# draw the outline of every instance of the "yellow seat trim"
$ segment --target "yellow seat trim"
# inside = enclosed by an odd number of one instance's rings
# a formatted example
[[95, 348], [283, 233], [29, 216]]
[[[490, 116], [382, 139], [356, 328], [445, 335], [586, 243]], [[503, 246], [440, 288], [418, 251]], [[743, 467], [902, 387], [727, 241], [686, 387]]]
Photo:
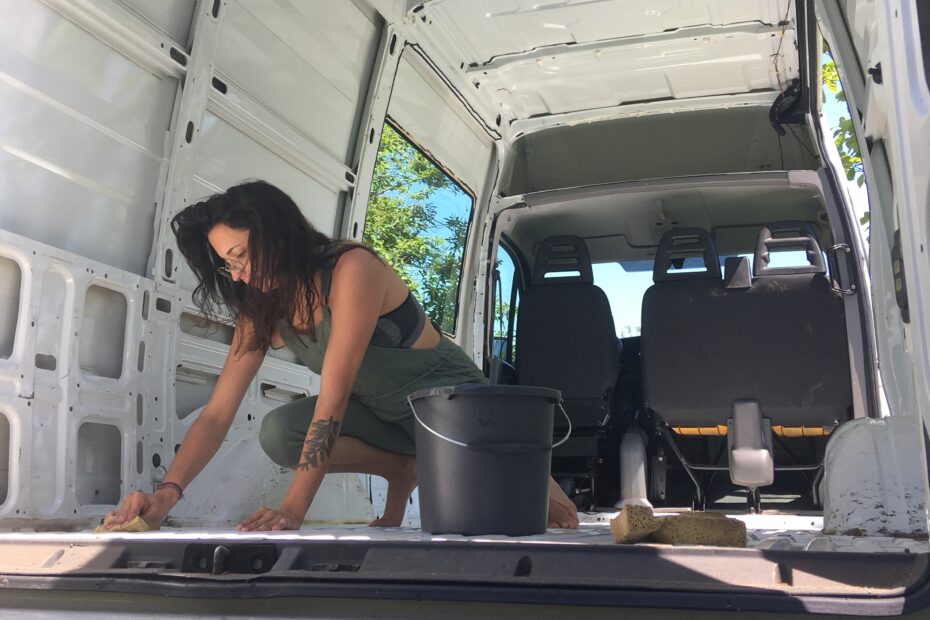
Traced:
[[[824, 427], [792, 427], [779, 425], [772, 428], [773, 433], [778, 436], [790, 438], [805, 437], [820, 437], [828, 435], [832, 432], [832, 429]], [[672, 427], [672, 430], [675, 434], [683, 436], [727, 436], [727, 425], [717, 425], [715, 426], [687, 427]]]

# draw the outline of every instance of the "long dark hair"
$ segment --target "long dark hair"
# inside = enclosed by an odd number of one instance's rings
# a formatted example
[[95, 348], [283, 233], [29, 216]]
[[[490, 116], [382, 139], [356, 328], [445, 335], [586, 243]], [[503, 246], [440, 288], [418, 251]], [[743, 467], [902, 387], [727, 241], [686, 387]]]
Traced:
[[[292, 317], [299, 311], [308, 317], [306, 333], [316, 341], [316, 329], [312, 319], [313, 310], [321, 301], [314, 277], [318, 271], [342, 253], [360, 245], [348, 242], [337, 242], [311, 225], [286, 193], [264, 180], [243, 183], [186, 208], [175, 215], [170, 224], [180, 250], [199, 282], [193, 293], [193, 301], [206, 318], [217, 321], [219, 306], [227, 305], [237, 323], [240, 317], [248, 318], [254, 327], [251, 338], [243, 343], [247, 350], [266, 350], [271, 343], [275, 327], [284, 318], [290, 326]], [[207, 233], [219, 224], [248, 232], [249, 285], [221, 276], [216, 269], [225, 264], [208, 243]]]

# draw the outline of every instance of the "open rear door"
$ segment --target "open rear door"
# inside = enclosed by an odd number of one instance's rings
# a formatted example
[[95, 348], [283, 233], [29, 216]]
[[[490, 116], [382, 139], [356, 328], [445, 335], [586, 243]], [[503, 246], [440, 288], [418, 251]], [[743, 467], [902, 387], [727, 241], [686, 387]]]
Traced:
[[930, 422], [930, 232], [930, 46], [930, 3], [920, 0], [818, 0], [816, 8], [825, 38], [836, 60], [860, 141], [868, 186], [871, 212], [870, 263], [881, 375], [890, 408], [893, 414], [920, 415], [926, 431]]

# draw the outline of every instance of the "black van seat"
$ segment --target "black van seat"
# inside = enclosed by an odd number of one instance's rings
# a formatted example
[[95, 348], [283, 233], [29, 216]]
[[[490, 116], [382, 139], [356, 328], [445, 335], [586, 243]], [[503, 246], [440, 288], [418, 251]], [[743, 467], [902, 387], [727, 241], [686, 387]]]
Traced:
[[[851, 418], [852, 398], [843, 302], [827, 280], [823, 256], [812, 228], [803, 222], [783, 222], [764, 226], [759, 234], [750, 282], [745, 260], [729, 259], [724, 281], [719, 280], [719, 264], [708, 232], [690, 229], [668, 231], [659, 243], [653, 285], [644, 296], [642, 328], [643, 381], [646, 403], [677, 436], [728, 436], [730, 469], [732, 481], [754, 490], [771, 483], [776, 469], [818, 469], [819, 463], [781, 467], [772, 461], [771, 438], [827, 436], [837, 424]], [[667, 264], [687, 253], [704, 257], [708, 273], [679, 273], [667, 278]], [[772, 251], [801, 250], [807, 258], [807, 265], [784, 267], [771, 266]], [[740, 472], [740, 459], [752, 464]], [[684, 463], [697, 487], [697, 482], [688, 464]], [[673, 434], [666, 432], [667, 439], [674, 444]], [[720, 469], [709, 465], [692, 469]], [[742, 430], [733, 432], [738, 419]], [[751, 446], [737, 444], [747, 440]]]
[[[725, 421], [732, 402], [724, 406], [718, 392], [721, 367], [726, 362], [717, 350], [717, 331], [725, 326], [719, 311], [723, 292], [718, 255], [708, 232], [698, 228], [680, 228], [667, 231], [661, 238], [656, 254], [653, 276], [654, 284], [645, 292], [642, 305], [641, 343], [643, 388], [646, 404], [672, 426], [712, 426]], [[674, 270], [674, 265], [684, 266], [684, 260], [699, 258], [704, 267], [704, 271]]]
[[[536, 256], [531, 284], [521, 301], [517, 329], [517, 369], [520, 384], [550, 387], [561, 390], [565, 406], [574, 428], [579, 429], [603, 426], [609, 414], [609, 393], [615, 383], [619, 368], [619, 352], [614, 323], [608, 299], [603, 291], [593, 284], [592, 267], [585, 243], [578, 237], [562, 236], [547, 239], [541, 243]], [[556, 426], [566, 426], [557, 416]]]
[[[748, 294], [731, 296], [731, 310], [727, 314], [733, 329], [755, 343], [729, 341], [735, 346], [724, 348], [724, 352], [756, 365], [755, 374], [743, 368], [743, 381], [765, 378], [755, 389], [754, 397], [762, 403], [765, 415], [774, 425], [832, 427], [852, 417], [852, 395], [844, 303], [841, 296], [833, 290], [827, 277], [824, 256], [812, 228], [804, 222], [781, 222], [765, 226], [760, 230], [753, 266], [754, 281]], [[805, 251], [809, 265], [786, 267], [770, 267], [772, 251], [785, 249]]]
[[[530, 287], [526, 288], [520, 303], [516, 340], [516, 365], [519, 384], [549, 387], [561, 390], [565, 409], [572, 426], [571, 440], [553, 451], [553, 474], [558, 475], [557, 457], [568, 457], [590, 461], [575, 473], [583, 477], [593, 477], [593, 463], [598, 451], [598, 436], [609, 418], [612, 393], [619, 372], [619, 343], [609, 302], [604, 292], [593, 284], [592, 266], [586, 245], [580, 237], [561, 236], [545, 239], [537, 250]], [[555, 439], [561, 438], [569, 430], [562, 413], [556, 412]]]

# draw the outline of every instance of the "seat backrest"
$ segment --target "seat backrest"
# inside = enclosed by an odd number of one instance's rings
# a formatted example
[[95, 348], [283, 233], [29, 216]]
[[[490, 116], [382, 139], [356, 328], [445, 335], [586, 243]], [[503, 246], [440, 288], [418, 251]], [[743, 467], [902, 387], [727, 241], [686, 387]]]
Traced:
[[618, 343], [609, 302], [603, 291], [593, 284], [593, 273], [587, 247], [582, 239], [574, 236], [563, 236], [548, 239], [541, 243], [536, 254], [531, 285], [522, 295], [517, 326], [516, 361], [519, 384], [556, 388], [561, 391], [573, 425], [578, 428], [597, 426], [607, 417], [610, 392], [617, 378], [619, 359]]
[[[774, 425], [797, 426], [831, 426], [849, 419], [852, 414], [852, 396], [848, 344], [844, 303], [841, 295], [834, 291], [827, 276], [824, 256], [813, 228], [804, 222], [786, 221], [766, 225], [760, 229], [753, 264], [754, 278], [750, 289], [744, 294], [730, 295], [727, 319], [736, 331], [745, 335], [753, 343], [723, 350], [755, 366], [753, 396], [761, 403], [764, 416], [772, 420]], [[807, 264], [773, 267], [773, 251], [802, 250]], [[735, 381], [750, 381], [748, 374], [733, 374]]]
[[[664, 281], [658, 278], [659, 258], [665, 250], [661, 242], [657, 257], [656, 283], [644, 296], [642, 349], [644, 390], [647, 404], [672, 426], [712, 426], [724, 424], [732, 414], [734, 401], [759, 401], [764, 417], [781, 426], [831, 426], [851, 416], [852, 397], [843, 301], [832, 289], [826, 276], [822, 252], [811, 226], [800, 222], [782, 222], [762, 227], [752, 267], [755, 277], [747, 284], [742, 261], [732, 261], [726, 286], [702, 284], [700, 279]], [[808, 265], [772, 266], [772, 250], [804, 250]]]
[[[644, 294], [642, 308], [641, 356], [644, 399], [647, 405], [672, 425], [700, 425], [698, 421], [726, 419], [726, 412], [719, 407], [715, 392], [720, 386], [714, 379], [716, 374], [710, 367], [716, 360], [713, 350], [714, 332], [720, 328], [719, 303], [723, 293], [719, 262], [714, 245], [708, 232], [697, 227], [668, 230], [661, 238], [657, 249], [653, 277], [654, 283]], [[703, 271], [669, 269], [676, 264], [682, 266], [689, 259], [700, 258], [704, 266]]]

